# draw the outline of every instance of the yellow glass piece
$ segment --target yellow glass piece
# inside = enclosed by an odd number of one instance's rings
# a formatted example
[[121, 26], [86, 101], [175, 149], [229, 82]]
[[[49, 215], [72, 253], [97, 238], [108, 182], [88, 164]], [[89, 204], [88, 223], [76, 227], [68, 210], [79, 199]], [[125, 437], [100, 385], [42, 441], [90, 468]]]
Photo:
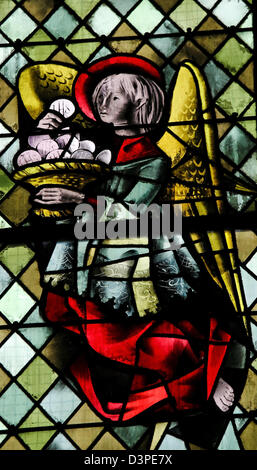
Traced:
[[133, 238], [121, 239], [123, 238], [115, 239], [108, 239], [104, 240], [102, 244], [105, 245], [125, 245], [123, 246], [130, 245], [148, 245], [148, 237], [144, 237], [140, 238], [139, 237], [137, 238]]
[[86, 265], [89, 266], [92, 264], [95, 254], [96, 250], [96, 248], [90, 248], [88, 255], [88, 256], [87, 260]]
[[242, 406], [247, 412], [254, 411], [256, 411], [257, 407], [257, 375], [250, 369], [249, 369], [247, 378], [245, 386], [241, 396], [239, 402]]
[[88, 448], [97, 437], [104, 428], [102, 427], [88, 427], [85, 429], [84, 427], [82, 428], [66, 429], [65, 431], [70, 437], [79, 447], [79, 448], [83, 450], [87, 450]]
[[165, 422], [161, 423], [157, 423], [155, 426], [154, 432], [150, 448], [150, 450], [155, 450], [166, 429], [169, 424], [168, 422]]
[[257, 437], [256, 439], [257, 433], [257, 423], [253, 421], [251, 421], [243, 431], [240, 437], [244, 448], [244, 450], [257, 450]]
[[23, 70], [19, 78], [18, 84], [20, 96], [25, 107], [33, 119], [37, 119], [40, 114], [44, 111], [49, 103], [59, 97], [71, 97], [72, 93], [72, 86], [75, 78], [78, 72], [74, 68], [57, 64], [37, 64]]
[[104, 451], [105, 450], [114, 450], [116, 451], [121, 450], [125, 450], [125, 448], [121, 445], [119, 441], [118, 441], [109, 433], [105, 433], [104, 435], [97, 443], [93, 448], [92, 450]]
[[25, 450], [26, 450], [24, 446], [13, 436], [6, 442], [3, 446], [2, 446], [0, 450], [7, 451]]
[[133, 290], [137, 309], [140, 317], [142, 317], [149, 313], [154, 314], [158, 313], [159, 301], [155, 291], [152, 281], [136, 281], [132, 283]]
[[142, 277], [149, 278], [150, 276], [150, 261], [149, 257], [145, 256], [139, 258], [137, 263], [136, 268], [134, 272], [133, 278], [144, 278]]
[[217, 232], [207, 232], [208, 238], [209, 240], [213, 251], [218, 251], [224, 249], [223, 239], [222, 238], [221, 233]]
[[81, 424], [96, 423], [101, 422], [101, 420], [91, 409], [87, 404], [83, 404], [75, 414], [69, 421], [68, 424], [73, 424], [71, 425], [77, 424]]
[[132, 268], [135, 262], [134, 260], [128, 260], [118, 263], [111, 263], [107, 265], [103, 266], [95, 266], [93, 270], [92, 275], [100, 279], [101, 277], [120, 278], [127, 279], [129, 276]]

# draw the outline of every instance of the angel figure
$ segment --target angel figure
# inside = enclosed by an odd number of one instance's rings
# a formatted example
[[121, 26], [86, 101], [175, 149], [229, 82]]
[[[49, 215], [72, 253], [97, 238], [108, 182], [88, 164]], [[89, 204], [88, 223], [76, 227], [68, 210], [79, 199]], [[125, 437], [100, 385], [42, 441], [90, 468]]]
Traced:
[[[170, 248], [170, 239], [162, 234], [158, 240], [150, 237], [116, 240], [69, 240], [45, 245], [44, 261], [41, 267], [44, 290], [42, 302], [45, 317], [52, 322], [63, 322], [64, 327], [82, 336], [85, 341], [83, 353], [72, 363], [70, 369], [90, 405], [100, 417], [118, 423], [142, 422], [180, 418], [186, 437], [200, 445], [214, 445], [241, 393], [245, 377], [247, 331], [241, 321], [244, 306], [237, 266], [237, 256], [232, 232], [221, 228], [209, 230], [200, 226], [203, 215], [220, 215], [226, 212], [226, 204], [216, 146], [216, 133], [206, 80], [197, 66], [188, 60], [181, 64], [169, 94], [165, 95], [162, 75], [156, 65], [141, 57], [123, 55], [107, 57], [89, 65], [88, 69], [81, 73], [70, 67], [57, 64], [37, 64], [24, 70], [19, 77], [19, 89], [22, 102], [30, 117], [28, 139], [22, 153], [17, 156], [16, 179], [43, 176], [32, 195], [34, 216], [47, 226], [76, 223], [72, 212], [81, 201], [97, 205], [97, 196], [102, 195], [110, 203], [114, 203], [117, 210], [112, 216], [113, 220], [130, 218], [130, 204], [170, 203], [171, 207], [181, 204], [184, 218], [188, 217], [199, 219], [199, 231], [184, 233], [177, 250]], [[51, 164], [62, 171], [69, 165], [70, 181], [44, 179], [44, 171]], [[79, 179], [84, 169], [97, 172], [83, 187]], [[42, 161], [23, 154], [30, 151], [41, 154]]]

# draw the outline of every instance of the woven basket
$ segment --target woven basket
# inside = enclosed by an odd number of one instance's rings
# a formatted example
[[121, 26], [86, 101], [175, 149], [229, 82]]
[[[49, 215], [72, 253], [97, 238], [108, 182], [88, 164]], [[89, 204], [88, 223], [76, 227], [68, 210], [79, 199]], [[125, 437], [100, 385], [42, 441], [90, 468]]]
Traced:
[[[88, 184], [98, 179], [106, 173], [108, 173], [109, 169], [102, 165], [94, 163], [83, 162], [68, 160], [70, 161], [62, 161], [46, 162], [33, 166], [28, 166], [15, 172], [13, 175], [14, 180], [21, 183], [21, 184], [29, 189], [36, 188], [40, 189], [41, 186], [63, 186], [74, 190], [83, 191]], [[64, 209], [53, 209], [42, 207], [36, 207], [32, 209], [34, 213], [43, 217], [54, 217], [58, 218], [73, 215], [73, 210], [65, 207]]]

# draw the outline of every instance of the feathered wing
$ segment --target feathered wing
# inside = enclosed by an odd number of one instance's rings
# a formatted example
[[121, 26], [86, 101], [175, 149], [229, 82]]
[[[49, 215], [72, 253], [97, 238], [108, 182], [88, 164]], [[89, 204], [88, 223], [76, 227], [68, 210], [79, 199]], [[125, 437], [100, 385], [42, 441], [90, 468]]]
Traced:
[[[35, 120], [45, 111], [46, 111], [53, 100], [60, 98], [72, 99], [73, 87], [74, 81], [78, 73], [76, 68], [67, 65], [63, 65], [56, 63], [39, 63], [32, 66], [24, 68], [19, 77], [18, 86], [20, 97], [26, 109], [31, 117]], [[82, 114], [78, 113], [73, 117], [72, 121], [84, 128], [91, 127], [92, 125], [85, 118]]]
[[[225, 194], [221, 184], [221, 174], [216, 145], [216, 131], [211, 108], [209, 94], [205, 78], [197, 66], [186, 60], [180, 67], [176, 80], [172, 95], [168, 128], [158, 142], [158, 146], [171, 158], [171, 179], [166, 188], [164, 197], [182, 205], [183, 217], [196, 216], [221, 215], [225, 213]], [[237, 251], [232, 230], [223, 229], [209, 230], [199, 227], [199, 231], [191, 232], [192, 245], [199, 255], [202, 261], [212, 277], [219, 286], [226, 290], [237, 312], [244, 311], [244, 304], [237, 261]]]

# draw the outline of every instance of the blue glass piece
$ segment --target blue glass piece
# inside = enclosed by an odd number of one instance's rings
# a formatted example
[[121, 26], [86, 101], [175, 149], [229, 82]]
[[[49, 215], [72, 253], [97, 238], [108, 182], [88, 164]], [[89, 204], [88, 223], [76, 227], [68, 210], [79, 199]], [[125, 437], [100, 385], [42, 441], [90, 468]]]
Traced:
[[147, 430], [148, 429], [146, 426], [138, 425], [136, 426], [116, 427], [113, 429], [116, 434], [126, 443], [129, 448], [133, 448], [137, 443], [139, 440]]
[[[181, 37], [177, 36], [179, 37], [174, 37], [154, 38], [150, 40], [150, 44], [151, 43], [162, 53], [167, 57], [171, 56], [173, 53], [179, 46], [184, 40], [184, 37]], [[165, 20], [161, 25], [155, 32], [154, 34], [167, 34], [178, 33], [179, 30], [168, 20]]]
[[244, 196], [246, 195], [230, 192], [228, 191], [226, 196], [229, 203], [235, 210], [239, 211], [239, 212], [243, 210], [249, 201], [252, 199], [254, 200], [255, 197], [249, 196]]
[[57, 421], [64, 422], [71, 414], [77, 407], [81, 401], [75, 393], [66, 385], [60, 380], [54, 387], [46, 396], [42, 401], [41, 405], [48, 413], [51, 417]]
[[186, 448], [185, 444], [183, 440], [171, 435], [167, 434], [163, 440], [158, 450], [186, 450]]
[[42, 327], [38, 326], [25, 328], [21, 328], [20, 331], [25, 338], [33, 345], [37, 348], [39, 348], [46, 342], [49, 337], [53, 332], [53, 328], [46, 326], [44, 321], [40, 315], [38, 306], [31, 314], [23, 324], [42, 324]]
[[242, 268], [240, 269], [241, 273], [242, 279], [246, 300], [247, 306], [250, 306], [256, 298], [257, 296], [257, 281], [246, 271]]
[[23, 417], [32, 407], [33, 403], [17, 385], [13, 383], [5, 392], [0, 398], [0, 415], [8, 424], [13, 425], [17, 425]]
[[251, 327], [252, 339], [255, 350], [257, 350], [257, 326], [252, 322], [250, 322]]
[[3, 66], [0, 71], [3, 76], [9, 80], [11, 84], [15, 85], [16, 81], [17, 75], [21, 68], [25, 66], [28, 62], [22, 54], [18, 52], [18, 53], [14, 54]]
[[120, 21], [120, 17], [107, 5], [101, 4], [97, 10], [92, 14], [88, 20], [88, 24], [93, 30], [96, 34], [101, 35], [109, 35], [113, 31]]
[[248, 137], [246, 133], [236, 126], [234, 126], [225, 137], [222, 141], [220, 145], [220, 150], [229, 158], [236, 164], [239, 164], [255, 145], [253, 141]]
[[112, 54], [112, 51], [106, 47], [105, 46], [103, 47], [90, 59], [89, 63], [91, 62], [99, 59], [109, 55]]
[[0, 50], [0, 64], [2, 64], [11, 54], [14, 50], [12, 47], [1, 47]]
[[20, 143], [18, 139], [16, 139], [5, 152], [1, 155], [0, 160], [0, 165], [10, 174], [14, 171], [13, 160], [14, 155], [19, 151], [20, 147]]
[[12, 280], [11, 276], [8, 273], [3, 267], [4, 266], [0, 265], [0, 294], [7, 288]]
[[87, 289], [88, 283], [88, 274], [89, 274], [88, 270], [82, 270], [77, 272], [77, 289], [78, 295], [81, 295], [85, 293]]
[[13, 333], [13, 334], [9, 336], [6, 342], [0, 348], [0, 361], [3, 365], [12, 375], [16, 375], [26, 364], [35, 354], [31, 347], [27, 345], [27, 344], [17, 333]]
[[237, 1], [233, 8], [231, 0], [223, 0], [214, 8], [213, 13], [222, 23], [227, 26], [236, 26], [245, 16], [249, 12], [249, 8], [243, 0], [237, 0]]
[[46, 450], [76, 450], [76, 449], [71, 443], [63, 434], [59, 433], [54, 439], [51, 443], [47, 448]]
[[247, 422], [248, 418], [246, 417], [247, 418], [243, 418], [239, 417], [241, 418], [235, 418], [235, 424], [238, 431], [240, 431], [240, 430], [244, 425]]
[[116, 312], [117, 316], [121, 318], [125, 315], [129, 317], [133, 316], [135, 313], [134, 307], [131, 296], [130, 287], [130, 283], [127, 281], [100, 280], [92, 279], [90, 287], [90, 297], [93, 298], [96, 296], [101, 299], [101, 302], [111, 305]]
[[228, 82], [230, 80], [228, 76], [211, 60], [208, 63], [204, 68], [204, 71], [206, 75], [210, 88], [212, 96], [215, 98], [216, 96], [221, 90]]
[[170, 87], [171, 83], [171, 81], [175, 73], [175, 70], [168, 64], [163, 70], [164, 77], [166, 86], [166, 91], [168, 91]]
[[229, 424], [218, 447], [218, 450], [240, 450], [240, 447], [234, 431], [232, 423], [230, 422]]
[[74, 262], [74, 241], [60, 241], [62, 242], [57, 242], [50, 259], [47, 267], [45, 272], [56, 272], [66, 270], [72, 270]]
[[76, 27], [78, 25], [78, 21], [74, 17], [73, 15], [69, 13], [65, 7], [61, 6], [53, 14], [46, 22], [44, 25], [48, 30], [50, 32], [57, 38], [61, 37], [65, 39], [69, 36]]
[[205, 8], [211, 9], [217, 1], [218, 0], [198, 0], [200, 4], [201, 3]]
[[125, 15], [138, 1], [139, 0], [128, 0], [124, 1], [118, 0], [110, 0], [110, 2], [121, 14]]

